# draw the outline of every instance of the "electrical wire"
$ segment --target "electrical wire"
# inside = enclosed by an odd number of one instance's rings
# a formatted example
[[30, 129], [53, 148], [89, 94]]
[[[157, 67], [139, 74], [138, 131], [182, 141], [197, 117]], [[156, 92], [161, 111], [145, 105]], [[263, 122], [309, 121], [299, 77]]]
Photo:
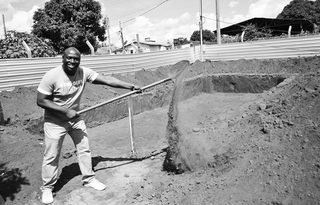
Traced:
[[166, 0], [162, 2], [154, 7], [139, 15], [135, 17], [123, 22], [124, 23], [126, 23], [135, 19], [141, 16], [146, 14], [147, 13], [148, 13], [157, 8], [169, 0]]
[[[217, 20], [221, 23], [226, 23], [224, 24], [234, 25], [234, 23], [227, 22], [219, 20]], [[216, 19], [213, 19], [208, 17], [202, 16], [203, 18], [216, 21]], [[238, 25], [241, 27], [245, 27], [246, 26]]]
[[116, 0], [109, 2], [105, 3], [105, 6], [114, 6], [119, 4], [123, 4], [121, 3], [125, 2], [129, 0]]
[[153, 7], [159, 3], [160, 1], [155, 2], [157, 3], [153, 3], [141, 6], [131, 10], [126, 11], [126, 12], [114, 15], [111, 15], [110, 18], [112, 18], [114, 20], [124, 18], [125, 16], [132, 15], [136, 13], [141, 12], [143, 10], [147, 9], [151, 7]]

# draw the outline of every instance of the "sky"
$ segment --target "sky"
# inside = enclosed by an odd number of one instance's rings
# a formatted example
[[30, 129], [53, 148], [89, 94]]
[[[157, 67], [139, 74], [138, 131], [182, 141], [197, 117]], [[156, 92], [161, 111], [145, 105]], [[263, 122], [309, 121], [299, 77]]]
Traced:
[[[216, 30], [216, 12], [220, 13], [220, 29], [255, 17], [270, 18], [275, 18], [291, 0], [218, 0], [219, 6], [217, 11], [216, 0], [95, 0], [101, 3], [102, 15], [109, 18], [110, 26], [109, 30], [111, 43], [117, 46], [121, 46], [121, 38], [119, 34], [121, 24], [124, 40], [129, 42], [137, 38], [137, 34], [140, 41], [144, 41], [145, 37], [160, 43], [172, 42], [174, 38], [179, 38], [181, 37], [189, 39], [194, 31], [199, 30], [200, 15], [202, 7], [203, 25], [203, 29], [207, 29], [212, 31]], [[13, 30], [30, 33], [32, 28], [33, 20], [32, 18], [35, 11], [44, 8], [45, 0], [0, 0], [0, 12], [1, 16], [0, 27], [0, 38], [3, 38], [5, 26], [7, 31]]]

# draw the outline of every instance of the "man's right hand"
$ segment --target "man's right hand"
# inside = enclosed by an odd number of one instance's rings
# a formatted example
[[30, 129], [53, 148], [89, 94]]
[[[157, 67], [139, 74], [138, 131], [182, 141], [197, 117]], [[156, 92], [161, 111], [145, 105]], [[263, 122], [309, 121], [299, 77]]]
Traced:
[[66, 116], [70, 119], [71, 119], [75, 117], [79, 116], [79, 113], [78, 115], [77, 111], [70, 109], [69, 109], [66, 114]]

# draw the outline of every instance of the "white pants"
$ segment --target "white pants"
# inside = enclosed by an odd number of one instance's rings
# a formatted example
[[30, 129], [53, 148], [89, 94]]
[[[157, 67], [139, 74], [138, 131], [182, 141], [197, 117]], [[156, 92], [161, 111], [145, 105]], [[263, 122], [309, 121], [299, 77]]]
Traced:
[[71, 137], [73, 141], [77, 151], [78, 162], [82, 175], [82, 181], [87, 182], [94, 178], [95, 174], [92, 169], [91, 152], [89, 148], [89, 142], [87, 134], [86, 126], [83, 120], [79, 117], [71, 121], [59, 124], [51, 122], [44, 122], [45, 144], [45, 149], [42, 167], [42, 175], [43, 185], [40, 190], [50, 189], [54, 189], [54, 185], [58, 179], [58, 171], [59, 159], [61, 150], [65, 135], [68, 133]]

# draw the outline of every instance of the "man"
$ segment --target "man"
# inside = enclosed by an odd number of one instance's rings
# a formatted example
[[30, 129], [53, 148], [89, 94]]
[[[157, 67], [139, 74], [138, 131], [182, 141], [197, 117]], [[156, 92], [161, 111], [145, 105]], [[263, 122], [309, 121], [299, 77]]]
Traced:
[[58, 178], [58, 170], [59, 158], [63, 141], [66, 134], [70, 135], [76, 147], [79, 166], [83, 177], [82, 178], [83, 186], [87, 187], [91, 187], [97, 190], [103, 190], [107, 187], [95, 178], [95, 174], [92, 169], [91, 154], [89, 147], [88, 138], [85, 124], [78, 113], [80, 105], [80, 98], [87, 81], [96, 84], [107, 85], [113, 87], [130, 89], [131, 90], [140, 90], [140, 87], [126, 82], [121, 81], [111, 76], [103, 76], [88, 68], [79, 66], [81, 58], [80, 53], [76, 48], [70, 47], [64, 51], [62, 58], [62, 65], [52, 69], [43, 76], [38, 88], [37, 101], [37, 105], [41, 107], [45, 110], [44, 115], [44, 120], [45, 146], [44, 157], [42, 167], [42, 176], [43, 184], [41, 188], [42, 192], [42, 203], [49, 204], [53, 202], [53, 198], [52, 191]]

